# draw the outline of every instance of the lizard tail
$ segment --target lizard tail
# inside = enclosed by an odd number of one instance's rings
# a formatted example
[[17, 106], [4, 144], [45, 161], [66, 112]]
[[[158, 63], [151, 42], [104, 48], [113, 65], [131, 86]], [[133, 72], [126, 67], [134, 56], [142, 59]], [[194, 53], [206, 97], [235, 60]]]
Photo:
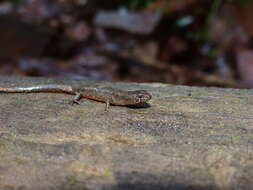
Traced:
[[9, 87], [11, 88], [0, 87], [0, 93], [26, 93], [43, 92], [48, 92], [63, 93], [67, 93], [74, 94], [73, 88], [71, 86], [65, 85], [35, 85], [37, 86], [21, 87]]

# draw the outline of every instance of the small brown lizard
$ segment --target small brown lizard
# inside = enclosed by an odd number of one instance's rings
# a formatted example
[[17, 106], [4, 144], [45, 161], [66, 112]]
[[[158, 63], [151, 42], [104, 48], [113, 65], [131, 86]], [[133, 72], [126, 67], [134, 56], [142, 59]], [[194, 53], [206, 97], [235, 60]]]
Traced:
[[110, 103], [111, 105], [126, 106], [142, 104], [148, 102], [151, 98], [152, 96], [148, 92], [144, 90], [126, 91], [114, 88], [108, 87], [101, 88], [95, 87], [90, 87], [76, 88], [69, 85], [60, 85], [52, 84], [50, 85], [39, 85], [27, 87], [18, 87], [6, 88], [0, 87], [0, 93], [38, 93], [36, 92], [63, 93], [71, 94], [75, 95], [75, 96], [72, 102], [74, 103], [78, 103], [78, 102], [81, 98], [85, 98], [107, 103], [106, 104], [106, 106], [105, 110], [108, 110]]

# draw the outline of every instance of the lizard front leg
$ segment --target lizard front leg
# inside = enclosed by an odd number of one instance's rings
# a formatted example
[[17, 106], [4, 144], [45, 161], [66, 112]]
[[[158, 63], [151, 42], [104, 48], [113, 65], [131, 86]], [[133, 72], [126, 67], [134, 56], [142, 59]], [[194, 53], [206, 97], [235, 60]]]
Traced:
[[70, 103], [73, 105], [74, 104], [79, 104], [80, 99], [82, 98], [82, 94], [80, 93], [76, 93], [74, 97], [71, 101]]

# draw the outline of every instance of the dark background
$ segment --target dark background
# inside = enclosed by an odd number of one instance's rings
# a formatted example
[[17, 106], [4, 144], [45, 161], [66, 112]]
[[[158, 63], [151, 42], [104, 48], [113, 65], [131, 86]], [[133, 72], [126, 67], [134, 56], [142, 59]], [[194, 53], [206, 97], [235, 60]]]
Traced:
[[253, 31], [253, 2], [249, 0], [175, 0], [59, 0], [12, 0], [10, 1], [0, 1], [0, 75], [62, 77], [74, 79], [84, 79], [141, 82], [161, 82], [165, 83], [204, 86], [211, 86], [239, 88], [253, 88], [253, 45], [252, 41]]

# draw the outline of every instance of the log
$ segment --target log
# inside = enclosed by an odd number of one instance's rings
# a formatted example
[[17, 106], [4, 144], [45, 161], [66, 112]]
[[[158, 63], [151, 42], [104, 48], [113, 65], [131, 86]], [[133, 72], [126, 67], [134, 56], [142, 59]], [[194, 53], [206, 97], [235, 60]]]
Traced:
[[104, 103], [83, 99], [79, 105], [70, 105], [66, 102], [73, 97], [67, 94], [47, 93], [28, 93], [10, 94], [0, 93], [0, 189], [19, 189], [56, 190], [111, 189], [128, 190], [139, 189], [143, 190], [150, 189], [162, 190], [205, 189], [253, 189], [253, 90], [179, 86], [157, 83], [144, 84], [85, 81], [77, 81], [66, 79], [29, 78], [0, 77], [0, 87], [27, 86], [39, 84], [59, 84], [107, 86], [131, 90], [140, 89], [146, 90], [152, 94], [152, 98], [147, 107], [129, 107], [111, 106], [108, 112], [104, 111]]

